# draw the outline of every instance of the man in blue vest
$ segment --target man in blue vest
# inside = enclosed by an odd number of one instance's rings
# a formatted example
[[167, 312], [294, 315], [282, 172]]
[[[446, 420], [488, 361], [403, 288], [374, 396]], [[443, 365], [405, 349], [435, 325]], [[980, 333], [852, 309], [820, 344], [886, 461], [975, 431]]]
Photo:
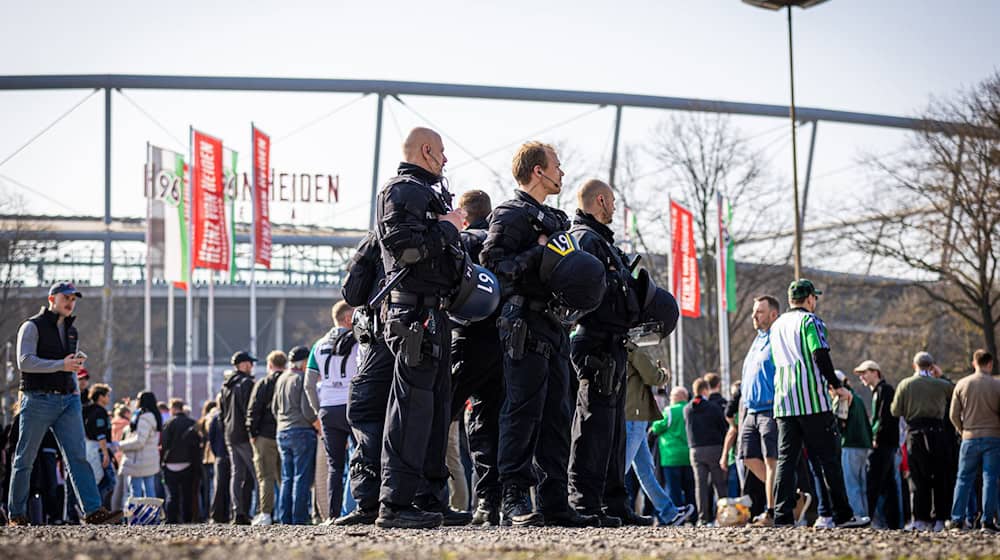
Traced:
[[64, 453], [64, 457], [75, 492], [83, 506], [84, 522], [88, 524], [107, 524], [120, 522], [122, 512], [110, 512], [102, 506], [94, 475], [86, 458], [85, 437], [79, 388], [75, 375], [83, 366], [86, 356], [79, 351], [77, 330], [73, 313], [77, 300], [83, 296], [72, 283], [60, 282], [49, 289], [48, 306], [22, 324], [17, 337], [18, 366], [21, 372], [20, 390], [22, 394], [19, 431], [20, 435], [13, 462], [8, 507], [11, 526], [27, 526], [27, 501], [31, 471], [43, 437], [51, 429]]

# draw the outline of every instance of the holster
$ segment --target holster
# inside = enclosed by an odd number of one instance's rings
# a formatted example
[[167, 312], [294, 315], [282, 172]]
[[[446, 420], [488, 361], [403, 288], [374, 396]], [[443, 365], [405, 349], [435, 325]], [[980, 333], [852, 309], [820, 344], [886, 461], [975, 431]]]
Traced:
[[424, 328], [419, 322], [415, 322], [408, 326], [404, 325], [403, 321], [393, 320], [388, 323], [390, 331], [393, 335], [401, 337], [402, 341], [401, 348], [404, 363], [408, 366], [413, 367], [419, 366], [422, 360], [422, 351], [424, 332]]
[[521, 318], [517, 318], [512, 320], [502, 317], [498, 321], [498, 326], [509, 333], [507, 338], [505, 352], [514, 360], [519, 360], [523, 358], [525, 354], [527, 337], [527, 323]]
[[355, 337], [358, 342], [363, 345], [369, 345], [377, 339], [378, 335], [378, 329], [376, 323], [377, 315], [368, 308], [363, 306], [356, 316], [352, 326]]
[[591, 382], [595, 392], [601, 396], [607, 396], [612, 395], [615, 391], [615, 381], [614, 376], [615, 370], [613, 356], [606, 354], [601, 357], [590, 355], [586, 356], [583, 361], [583, 367], [592, 372], [592, 378]]

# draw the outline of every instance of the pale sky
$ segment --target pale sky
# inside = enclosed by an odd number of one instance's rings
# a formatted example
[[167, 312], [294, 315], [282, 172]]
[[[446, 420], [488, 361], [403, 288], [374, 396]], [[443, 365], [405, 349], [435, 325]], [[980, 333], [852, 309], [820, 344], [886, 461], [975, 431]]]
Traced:
[[[312, 1], [27, 2], [0, 0], [0, 75], [116, 73], [384, 79], [606, 91], [781, 104], [788, 103], [788, 55], [785, 14], [753, 8], [737, 0], [639, 1], [370, 2]], [[934, 96], [947, 96], [980, 82], [1000, 67], [999, 2], [988, 0], [833, 0], [807, 11], [795, 10], [796, 95], [799, 105], [903, 116], [917, 115]], [[247, 171], [250, 121], [273, 135], [272, 162], [280, 170], [340, 175], [341, 203], [297, 212], [297, 220], [344, 227], [365, 227], [371, 178], [375, 98], [346, 94], [283, 94], [127, 90], [113, 96], [113, 216], [141, 216], [144, 210], [141, 180], [146, 141], [185, 151], [189, 124], [216, 136], [241, 153], [241, 170]], [[380, 180], [390, 177], [397, 163], [401, 133], [427, 120], [447, 135], [448, 174], [455, 192], [482, 186], [499, 198], [494, 172], [510, 187], [509, 161], [515, 145], [534, 132], [580, 117], [537, 138], [573, 146], [572, 175], [607, 174], [614, 111], [589, 106], [405, 97], [406, 106], [386, 101]], [[24, 195], [32, 213], [103, 215], [103, 94], [99, 93], [0, 168], [0, 189]], [[856, 162], [860, 154], [892, 152], [907, 138], [901, 131], [820, 123], [809, 217], [819, 223], [833, 219], [848, 193], [862, 193], [872, 187]], [[0, 161], [90, 93], [85, 90], [0, 92]], [[736, 117], [732, 122], [769, 156], [775, 178], [790, 184], [791, 171], [786, 120]], [[641, 146], [666, 111], [624, 110], [622, 143]], [[271, 218], [282, 223], [292, 218], [288, 206], [274, 205]], [[664, 205], [671, 186], [651, 177], [648, 188], [663, 192]], [[808, 128], [800, 133], [800, 174], [804, 169]], [[340, 107], [337, 113], [283, 140], [284, 136]], [[12, 179], [46, 195], [55, 203], [14, 184]], [[477, 155], [497, 150], [478, 164], [465, 149]], [[163, 131], [140, 111], [147, 112], [168, 130]]]

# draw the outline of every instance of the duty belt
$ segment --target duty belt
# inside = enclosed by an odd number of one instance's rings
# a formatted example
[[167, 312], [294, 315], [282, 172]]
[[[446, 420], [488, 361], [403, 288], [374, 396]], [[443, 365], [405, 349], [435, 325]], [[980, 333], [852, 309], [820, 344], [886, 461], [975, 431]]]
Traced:
[[444, 307], [445, 300], [437, 296], [412, 293], [408, 292], [392, 291], [389, 296], [389, 302], [393, 304], [407, 305], [407, 306], [431, 308], [435, 309]]

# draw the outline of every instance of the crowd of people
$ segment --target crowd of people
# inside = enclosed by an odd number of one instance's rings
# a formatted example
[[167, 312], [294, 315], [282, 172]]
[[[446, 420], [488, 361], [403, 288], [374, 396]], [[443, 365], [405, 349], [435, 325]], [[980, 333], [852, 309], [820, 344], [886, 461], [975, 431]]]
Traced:
[[[387, 528], [429, 528], [460, 525], [598, 527], [732, 524], [727, 497], [748, 505], [754, 527], [809, 525], [822, 528], [997, 529], [1000, 465], [1000, 381], [992, 376], [994, 356], [979, 349], [972, 358], [973, 373], [952, 384], [926, 351], [913, 357], [914, 374], [892, 388], [876, 361], [864, 360], [849, 375], [835, 369], [826, 327], [816, 310], [822, 293], [809, 279], [790, 283], [785, 306], [770, 294], [755, 298], [752, 319], [757, 334], [747, 352], [739, 382], [725, 389], [719, 375], [707, 372], [688, 387], [671, 384], [671, 373], [647, 352], [673, 331], [679, 314], [675, 299], [614, 242], [615, 195], [610, 185], [594, 178], [579, 185], [574, 218], [544, 202], [561, 191], [563, 173], [555, 148], [535, 141], [521, 145], [513, 159], [514, 197], [494, 207], [484, 191], [465, 191], [454, 206], [442, 174], [447, 160], [440, 135], [420, 127], [407, 136], [399, 171], [378, 193], [377, 226], [358, 247], [331, 317], [333, 327], [311, 344], [268, 353], [265, 372], [255, 376], [257, 358], [246, 351], [234, 354], [218, 395], [203, 406], [198, 420], [179, 398], [160, 403], [151, 391], [113, 403], [108, 384], [90, 385], [73, 312], [81, 293], [69, 282], [51, 286], [47, 307], [21, 325], [17, 343], [21, 385], [13, 422], [3, 431], [3, 487], [8, 524], [119, 523], [128, 499], [161, 497], [168, 523], [376, 525]], [[873, 393], [870, 410], [852, 386], [859, 382]]]

